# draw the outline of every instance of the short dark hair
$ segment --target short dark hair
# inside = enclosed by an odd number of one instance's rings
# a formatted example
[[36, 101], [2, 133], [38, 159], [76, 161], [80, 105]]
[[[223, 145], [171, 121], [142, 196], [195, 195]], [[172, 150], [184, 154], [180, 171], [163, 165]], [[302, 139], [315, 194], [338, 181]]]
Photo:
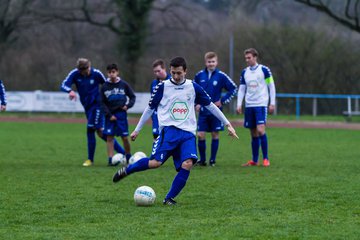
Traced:
[[115, 70], [118, 71], [119, 70], [117, 64], [113, 63], [111, 64], [109, 64], [106, 69], [107, 69], [107, 71]]
[[161, 66], [162, 69], [165, 69], [166, 67], [165, 65], [165, 61], [161, 59], [157, 59], [153, 62], [152, 67], [154, 68], [158, 66]]
[[244, 52], [244, 55], [248, 54], [252, 54], [254, 57], [258, 57], [258, 51], [254, 48], [248, 48], [250, 49], [246, 49]]
[[186, 60], [182, 57], [178, 57], [180, 56], [173, 58], [170, 62], [170, 67], [178, 67], [182, 66], [184, 71], [185, 69], [186, 71], [187, 66], [186, 64]]

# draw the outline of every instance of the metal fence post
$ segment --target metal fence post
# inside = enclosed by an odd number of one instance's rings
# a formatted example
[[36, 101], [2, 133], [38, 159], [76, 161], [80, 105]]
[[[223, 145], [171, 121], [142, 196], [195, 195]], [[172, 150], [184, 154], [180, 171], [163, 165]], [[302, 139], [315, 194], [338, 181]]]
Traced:
[[317, 115], [317, 98], [313, 98], [313, 117], [316, 117]]
[[298, 96], [296, 96], [296, 120], [299, 120], [300, 118], [300, 97]]
[[351, 97], [349, 97], [347, 98], [348, 108], [348, 115], [350, 119], [352, 114], [351, 107]]

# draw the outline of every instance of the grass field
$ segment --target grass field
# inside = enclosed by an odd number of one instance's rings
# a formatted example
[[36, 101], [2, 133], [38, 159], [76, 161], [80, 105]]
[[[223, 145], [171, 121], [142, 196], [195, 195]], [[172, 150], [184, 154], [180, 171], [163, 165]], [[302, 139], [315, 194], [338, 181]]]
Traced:
[[[132, 175], [117, 184], [110, 182], [115, 169], [106, 166], [105, 144], [98, 139], [95, 167], [85, 168], [81, 165], [86, 156], [85, 128], [83, 124], [29, 123], [16, 123], [0, 122], [0, 239], [360, 239], [360, 150], [359, 145], [360, 131], [344, 130], [290, 129], [275, 128], [269, 129], [271, 167], [240, 168], [240, 164], [250, 159], [249, 133], [241, 127], [237, 130], [241, 140], [233, 140], [222, 134], [217, 166], [213, 168], [208, 167], [194, 168], [182, 193], [177, 197], [178, 205], [174, 207], [164, 206], [160, 203], [168, 190], [175, 174], [171, 159], [161, 168]], [[150, 185], [156, 192], [158, 197], [153, 207], [135, 207], [133, 200], [133, 191], [140, 185]], [[151, 133], [148, 125], [131, 147], [135, 151], [150, 152]]]

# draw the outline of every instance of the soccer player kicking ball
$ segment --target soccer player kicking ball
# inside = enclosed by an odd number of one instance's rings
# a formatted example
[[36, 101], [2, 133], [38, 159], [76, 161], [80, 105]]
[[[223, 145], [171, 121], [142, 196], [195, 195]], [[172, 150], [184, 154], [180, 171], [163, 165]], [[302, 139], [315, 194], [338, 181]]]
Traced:
[[[268, 155], [268, 145], [267, 136], [265, 132], [265, 127], [267, 115], [267, 108], [269, 109], [269, 113], [273, 113], [275, 106], [275, 99], [276, 93], [274, 81], [270, 69], [263, 65], [257, 63], [258, 52], [255, 49], [251, 48], [244, 51], [245, 59], [248, 67], [241, 72], [240, 85], [238, 93], [237, 111], [240, 115], [242, 112], [242, 102], [245, 95], [245, 113], [244, 127], [249, 128], [252, 139], [251, 143], [252, 151], [252, 159], [242, 166], [258, 166], [259, 148], [261, 144], [262, 154], [263, 152], [263, 166], [266, 167], [270, 166]], [[270, 93], [270, 104], [268, 108], [269, 100], [269, 91]]]
[[186, 183], [193, 165], [197, 161], [196, 140], [196, 127], [195, 104], [200, 104], [206, 108], [226, 125], [230, 136], [238, 138], [234, 129], [228, 120], [216, 105], [212, 103], [210, 98], [204, 90], [197, 84], [191, 80], [185, 78], [186, 72], [186, 62], [184, 58], [180, 57], [176, 57], [170, 61], [170, 71], [172, 78], [159, 83], [152, 93], [149, 105], [144, 111], [135, 129], [131, 135], [132, 140], [136, 139], [141, 129], [145, 123], [151, 116], [155, 108], [157, 108], [160, 134], [154, 143], [152, 153], [150, 158], [143, 158], [133, 164], [123, 167], [117, 171], [113, 177], [113, 182], [117, 182], [129, 175], [133, 173], [160, 167], [172, 155], [177, 174], [173, 181], [172, 185], [163, 202], [164, 205], [176, 205], [174, 198], [181, 192]]

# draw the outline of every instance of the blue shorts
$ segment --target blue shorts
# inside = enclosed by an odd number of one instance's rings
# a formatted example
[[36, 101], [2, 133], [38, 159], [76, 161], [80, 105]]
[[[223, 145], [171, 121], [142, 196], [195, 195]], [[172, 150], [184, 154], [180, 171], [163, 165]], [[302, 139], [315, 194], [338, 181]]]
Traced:
[[158, 136], [159, 134], [159, 127], [157, 115], [157, 112], [155, 111], [152, 116], [152, 132], [154, 136]]
[[196, 138], [193, 133], [186, 131], [180, 129], [172, 126], [170, 126], [162, 129], [159, 136], [156, 140], [153, 145], [152, 153], [149, 159], [154, 159], [161, 162], [162, 164], [171, 156], [173, 157], [174, 165], [176, 170], [179, 171], [183, 162], [188, 159], [192, 159], [194, 164], [197, 160]]
[[247, 128], [253, 129], [256, 128], [257, 125], [266, 124], [267, 114], [267, 107], [248, 107], [246, 108], [245, 109], [245, 114], [244, 127]]
[[124, 137], [129, 135], [128, 129], [128, 125], [127, 114], [125, 111], [120, 111], [122, 112], [115, 113], [114, 116], [118, 119], [115, 121], [110, 121], [110, 117], [106, 117], [105, 122], [105, 128], [103, 132], [105, 135], [114, 136], [119, 136]]
[[87, 120], [87, 126], [88, 128], [103, 129], [104, 127], [104, 116], [101, 110], [100, 106], [93, 106], [86, 110], [85, 111], [85, 112]]
[[201, 132], [214, 132], [223, 131], [224, 129], [224, 124], [218, 119], [213, 115], [203, 114], [199, 113], [198, 121], [198, 125], [197, 130]]

